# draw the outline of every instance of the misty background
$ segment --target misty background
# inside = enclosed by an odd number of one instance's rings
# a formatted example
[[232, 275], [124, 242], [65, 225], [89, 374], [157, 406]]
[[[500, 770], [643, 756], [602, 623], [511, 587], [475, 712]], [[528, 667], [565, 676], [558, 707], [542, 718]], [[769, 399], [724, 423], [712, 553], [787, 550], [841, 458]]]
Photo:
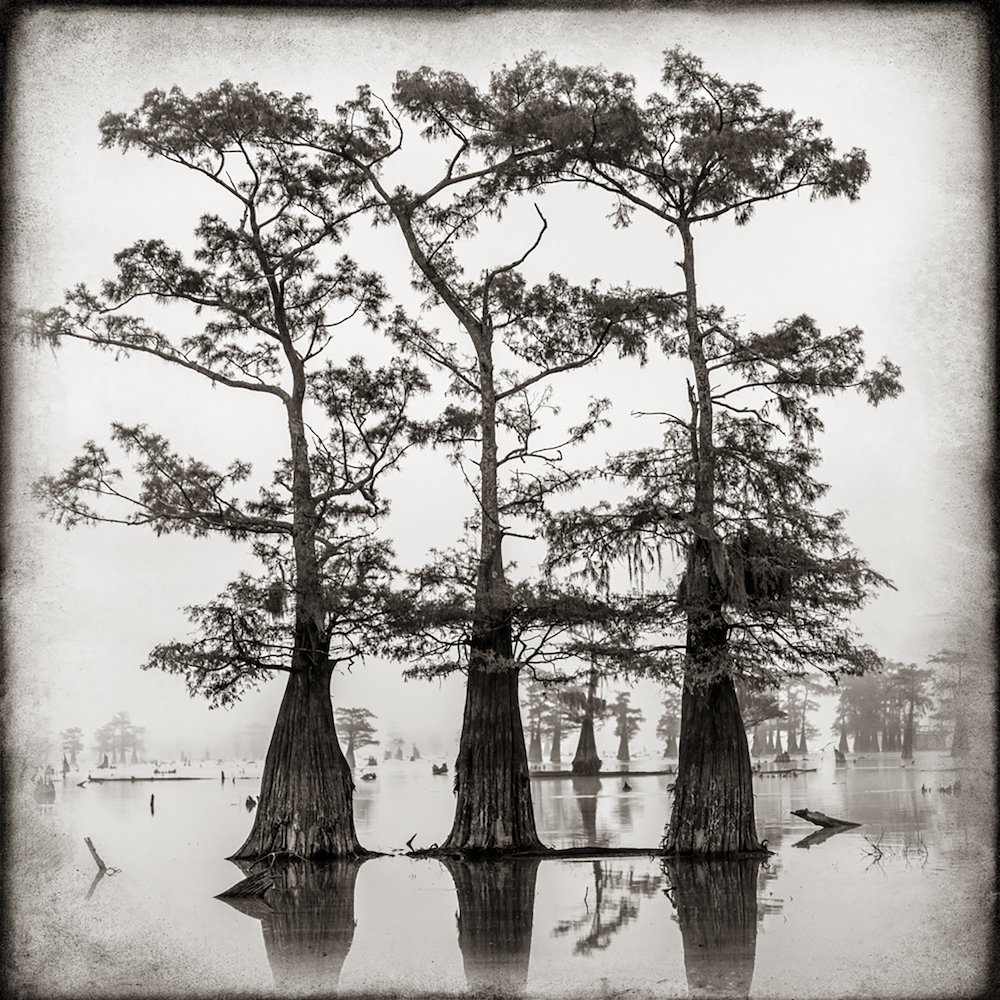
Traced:
[[[388, 101], [397, 69], [452, 69], [482, 83], [490, 70], [536, 49], [565, 64], [599, 63], [635, 75], [640, 98], [658, 87], [662, 50], [683, 45], [726, 79], [760, 83], [766, 103], [820, 119], [839, 150], [864, 147], [873, 171], [858, 203], [788, 201], [763, 207], [743, 229], [725, 221], [698, 229], [699, 295], [760, 330], [805, 311], [825, 329], [858, 325], [865, 330], [868, 361], [887, 355], [902, 368], [904, 396], [873, 411], [858, 397], [822, 402], [821, 479], [832, 484], [825, 506], [849, 510], [848, 531], [862, 555], [895, 583], [855, 618], [866, 640], [887, 658], [922, 664], [935, 650], [964, 642], [989, 651], [992, 608], [989, 477], [993, 276], [985, 42], [975, 13], [960, 8], [752, 7], [706, 10], [456, 12], [340, 11], [36, 11], [21, 18], [12, 43], [5, 175], [9, 226], [7, 292], [12, 307], [50, 307], [77, 281], [95, 285], [112, 273], [112, 254], [140, 238], [159, 238], [186, 251], [198, 216], [219, 204], [206, 181], [171, 165], [100, 149], [97, 124], [104, 112], [131, 110], [153, 87], [197, 92], [227, 79], [310, 96], [322, 116], [366, 82]], [[253, 756], [249, 733], [269, 735], [284, 682], [279, 677], [226, 711], [189, 698], [181, 678], [138, 670], [151, 647], [189, 631], [182, 607], [210, 599], [251, 562], [247, 547], [212, 538], [195, 539], [106, 526], [66, 531], [40, 518], [29, 493], [32, 480], [63, 468], [86, 440], [105, 441], [111, 421], [141, 422], [166, 435], [176, 450], [218, 466], [249, 459], [259, 482], [284, 448], [285, 426], [274, 399], [247, 398], [150, 359], [123, 360], [79, 346], [37, 353], [9, 346], [4, 603], [7, 610], [8, 701], [15, 745], [80, 725], [87, 739], [118, 710], [146, 729], [147, 757]], [[679, 256], [649, 219], [613, 231], [601, 195], [560, 185], [538, 200], [550, 228], [523, 271], [530, 281], [558, 271], [571, 280], [680, 288]], [[657, 419], [631, 413], [665, 409], [685, 394], [682, 372], [653, 351], [645, 368], [615, 359], [553, 381], [558, 424], [577, 423], [593, 395], [612, 398], [611, 427], [565, 458], [572, 467], [600, 464], [606, 453], [657, 441]], [[372, 709], [383, 748], [396, 735], [428, 754], [452, 754], [461, 724], [464, 680], [402, 682], [403, 665], [372, 658], [333, 680], [334, 705]], [[455, 544], [473, 503], [460, 473], [441, 452], [413, 454], [383, 485], [393, 504], [385, 529], [403, 568], [418, 566], [431, 548]], [[343, 249], [382, 273], [393, 296], [416, 312], [406, 252], [394, 229], [371, 231], [361, 222]], [[468, 249], [468, 262], [495, 263], [522, 253], [538, 232], [532, 199], [523, 199]], [[445, 151], [424, 146], [413, 128], [393, 177], [414, 186], [440, 168]], [[658, 753], [659, 687], [643, 681], [631, 698], [647, 715], [633, 752]], [[387, 344], [358, 326], [330, 356], [387, 355]], [[189, 330], [193, 316], [162, 308], [149, 313], [164, 330]], [[521, 573], [531, 573], [539, 549], [525, 541], [506, 547]], [[833, 715], [829, 701], [815, 719], [825, 743]], [[603, 486], [593, 485], [566, 504], [601, 498]], [[608, 724], [597, 736], [602, 754], [616, 745]], [[444, 400], [438, 388], [419, 408], [431, 414]]]

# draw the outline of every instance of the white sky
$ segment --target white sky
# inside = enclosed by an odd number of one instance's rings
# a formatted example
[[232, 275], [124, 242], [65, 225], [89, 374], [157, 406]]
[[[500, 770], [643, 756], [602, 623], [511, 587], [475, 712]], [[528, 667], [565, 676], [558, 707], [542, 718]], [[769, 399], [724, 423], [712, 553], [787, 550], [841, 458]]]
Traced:
[[[484, 81], [490, 69], [537, 48], [564, 63], [598, 63], [635, 74], [641, 96], [657, 86], [661, 51], [678, 43], [726, 78], [762, 84], [767, 103], [820, 119], [840, 149], [865, 147], [873, 174], [858, 203], [791, 201], [762, 208], [746, 228], [720, 222], [697, 234], [700, 295], [759, 328], [806, 311], [827, 327], [860, 325], [871, 361], [887, 354], [902, 367], [906, 394], [873, 412], [853, 397], [825, 405], [824, 478], [833, 484], [829, 503], [850, 510], [849, 529], [861, 553], [897, 584], [857, 618], [868, 640], [890, 659], [919, 660], [972, 631], [983, 641], [991, 603], [987, 478], [992, 282], [984, 30], [975, 15], [960, 8], [793, 7], [756, 5], [718, 10], [421, 12], [39, 11], [23, 17], [12, 40], [12, 91], [6, 160], [13, 240], [10, 289], [16, 305], [56, 305], [65, 286], [110, 275], [112, 254], [137, 239], [157, 237], [185, 248], [199, 214], [215, 206], [205, 184], [170, 165], [99, 149], [97, 124], [104, 111], [132, 109], [149, 89], [177, 84], [190, 94], [228, 79], [310, 94], [322, 113], [366, 83], [388, 98], [395, 70], [426, 64]], [[247, 563], [245, 551], [224, 541], [169, 538], [108, 526], [66, 532], [38, 519], [26, 492], [35, 476], [61, 468], [86, 439], [105, 440], [110, 420], [145, 422], [168, 435], [179, 451], [219, 464], [245, 457], [265, 476], [282, 442], [281, 415], [270, 398], [247, 398], [148, 360], [115, 364], [109, 356], [69, 347], [58, 355], [15, 353], [13, 462], [7, 471], [13, 501], [6, 580], [17, 715], [27, 727], [95, 729], [121, 708], [149, 730], [154, 753], [229, 753], [232, 732], [253, 721], [272, 723], [283, 681], [277, 680], [230, 712], [212, 712], [188, 698], [181, 679], [137, 670], [151, 646], [186, 633], [181, 607], [214, 596]], [[540, 203], [551, 225], [528, 276], [560, 271], [572, 279], [678, 287], [680, 250], [646, 219], [624, 232], [610, 229], [600, 197], [568, 188], [547, 194]], [[383, 741], [397, 733], [431, 751], [435, 732], [443, 753], [460, 729], [463, 681], [401, 684], [399, 666], [375, 661], [334, 682], [335, 703], [375, 710]], [[630, 411], [663, 409], [663, 392], [683, 392], [683, 382], [654, 355], [645, 370], [617, 361], [553, 384], [567, 421], [575, 421], [590, 394], [613, 397], [615, 428], [573, 459], [588, 465], [609, 451], [656, 441], [656, 424], [630, 417]], [[461, 480], [440, 455], [409, 461], [394, 480], [391, 534], [403, 564], [419, 563], [428, 547], [451, 545], [470, 506]], [[358, 232], [348, 246], [409, 302], [407, 257], [395, 232]], [[497, 241], [475, 249], [476, 258], [496, 263], [534, 238], [534, 212], [527, 203], [511, 212]], [[651, 684], [634, 695], [650, 720], [636, 743], [653, 749], [658, 700]], [[184, 329], [184, 314], [171, 313], [169, 330]]]

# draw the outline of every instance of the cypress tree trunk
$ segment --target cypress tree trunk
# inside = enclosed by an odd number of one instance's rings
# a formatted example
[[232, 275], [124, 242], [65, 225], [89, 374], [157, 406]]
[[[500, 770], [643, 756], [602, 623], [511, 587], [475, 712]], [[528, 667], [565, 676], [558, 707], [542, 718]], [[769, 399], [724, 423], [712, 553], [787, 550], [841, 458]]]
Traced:
[[576, 751], [572, 765], [573, 774], [596, 775], [600, 770], [602, 762], [597, 753], [594, 726], [598, 677], [597, 671], [592, 666], [588, 679], [587, 698]]
[[292, 663], [299, 668], [290, 673], [265, 760], [259, 797], [251, 834], [231, 859], [255, 859], [272, 852], [292, 852], [308, 859], [356, 857], [365, 853], [355, 834], [352, 806], [354, 783], [337, 737], [330, 691], [332, 668], [314, 630], [302, 627], [296, 631], [296, 648]]
[[673, 886], [677, 920], [682, 938], [685, 969], [690, 997], [744, 997], [749, 995], [754, 971], [757, 929], [757, 879], [760, 862], [756, 857], [724, 860], [671, 859], [664, 862], [665, 871]]
[[789, 753], [799, 753], [799, 745], [794, 730], [789, 727], [788, 736], [788, 746], [787, 748]]
[[492, 659], [472, 654], [469, 668], [464, 718], [456, 769], [457, 802], [452, 829], [442, 848], [469, 850], [542, 849], [537, 835], [530, 791], [529, 772], [519, 707], [517, 670], [510, 665], [511, 642], [509, 625], [483, 637], [473, 636], [472, 645], [475, 652], [487, 650], [508, 663], [501, 669], [488, 669]]
[[481, 507], [480, 542], [465, 708], [455, 776], [456, 808], [452, 829], [442, 847], [455, 850], [541, 849], [533, 813], [528, 766], [518, 695], [518, 667], [513, 658], [509, 585], [505, 581], [497, 483], [496, 394], [491, 347], [491, 329], [469, 330], [476, 348], [480, 373], [480, 503]]
[[733, 680], [726, 670], [728, 629], [722, 615], [724, 589], [715, 572], [712, 546], [720, 544], [715, 526], [715, 459], [711, 379], [699, 326], [694, 251], [690, 222], [684, 217], [676, 224], [682, 240], [688, 356], [693, 368], [696, 427], [692, 432], [692, 454], [694, 465], [694, 516], [699, 526], [691, 542], [685, 579], [687, 598], [686, 666], [682, 699], [679, 759], [671, 817], [662, 845], [667, 853], [707, 855], [763, 850], [756, 837], [749, 749]]
[[765, 752], [768, 754], [775, 752], [775, 746], [772, 731], [769, 729], [766, 736]]
[[808, 753], [807, 743], [805, 730], [803, 722], [803, 727], [800, 735], [799, 746], [798, 744], [799, 753], [804, 755]]
[[840, 731], [840, 739], [838, 748], [840, 752], [846, 755], [849, 751], [847, 734], [846, 729], [842, 727]]
[[627, 762], [630, 760], [628, 736], [627, 725], [627, 717], [622, 717], [621, 722], [622, 728], [617, 755], [617, 760], [621, 762]]
[[348, 737], [348, 744], [346, 754], [346, 760], [349, 767], [352, 772], [356, 769], [356, 761], [353, 734]]
[[776, 756], [780, 757], [784, 752], [781, 739], [780, 730], [776, 733], [776, 742], [774, 747], [774, 751]]
[[730, 677], [724, 676], [697, 687], [686, 685], [683, 691], [680, 752], [671, 819], [662, 845], [666, 853], [704, 855], [764, 851], [756, 835], [750, 757], [734, 685]]
[[443, 862], [454, 880], [458, 903], [458, 940], [469, 990], [478, 995], [500, 997], [522, 994], [526, 986], [529, 965], [538, 859], [511, 859], [503, 861], [465, 861], [447, 858]]
[[585, 717], [582, 723], [576, 752], [572, 764], [572, 770], [574, 774], [587, 775], [595, 775], [600, 771], [602, 762], [597, 753], [593, 717]]
[[561, 724], [561, 711], [558, 705], [555, 715], [551, 750], [549, 759], [551, 763], [561, 763], [561, 739], [562, 735]]
[[536, 725], [531, 729], [530, 742], [527, 758], [530, 763], [541, 763], [543, 758], [540, 731]]
[[671, 735], [668, 740], [667, 747], [667, 755], [671, 757], [676, 757], [678, 752], [677, 737], [673, 735]]
[[914, 731], [914, 706], [911, 701], [903, 735], [901, 757], [907, 759], [913, 757]]

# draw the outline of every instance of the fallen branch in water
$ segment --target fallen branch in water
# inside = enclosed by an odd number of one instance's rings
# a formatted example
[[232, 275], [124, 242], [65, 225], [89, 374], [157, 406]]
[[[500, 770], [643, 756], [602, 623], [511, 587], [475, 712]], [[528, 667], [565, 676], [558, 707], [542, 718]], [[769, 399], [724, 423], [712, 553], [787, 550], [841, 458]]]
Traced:
[[107, 867], [97, 852], [90, 837], [85, 837], [84, 839], [100, 872], [103, 873], [107, 871]]
[[107, 866], [97, 852], [90, 837], [85, 837], [84, 840], [97, 866], [98, 870], [92, 882], [86, 897], [89, 900], [92, 896], [97, 886], [104, 877], [118, 874], [121, 870], [117, 868]]
[[847, 827], [856, 827], [862, 825], [849, 821], [831, 817], [821, 812], [804, 809], [792, 810], [790, 814], [800, 817], [815, 825], [826, 828]]

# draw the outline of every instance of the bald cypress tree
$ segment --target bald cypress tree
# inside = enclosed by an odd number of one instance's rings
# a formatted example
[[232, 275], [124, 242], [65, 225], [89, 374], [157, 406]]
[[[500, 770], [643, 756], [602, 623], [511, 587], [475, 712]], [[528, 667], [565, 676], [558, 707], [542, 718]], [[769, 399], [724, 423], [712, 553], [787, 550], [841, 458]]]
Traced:
[[548, 537], [569, 563], [582, 556], [605, 579], [608, 561], [635, 557], [638, 549], [673, 551], [683, 566], [673, 599], [684, 623], [681, 636], [652, 643], [648, 650], [662, 654], [664, 675], [683, 682], [679, 771], [665, 849], [677, 853], [713, 854], [760, 850], [754, 823], [750, 760], [733, 681], [741, 677], [752, 685], [773, 685], [787, 670], [868, 670], [878, 659], [852, 636], [847, 616], [886, 581], [850, 550], [842, 513], [826, 513], [817, 506], [827, 488], [812, 476], [819, 457], [812, 441], [823, 427], [813, 399], [855, 388], [874, 404], [899, 393], [898, 370], [886, 360], [866, 371], [859, 328], [826, 334], [806, 315], [779, 320], [770, 330], [746, 331], [719, 306], [702, 304], [695, 253], [698, 227], [725, 218], [746, 225], [761, 204], [803, 192], [812, 198], [857, 198], [870, 170], [861, 149], [838, 156], [818, 121], [766, 106], [757, 85], [726, 82], [690, 54], [675, 48], [664, 54], [662, 89], [640, 104], [622, 77], [549, 64], [548, 86], [571, 91], [581, 119], [591, 112], [591, 129], [583, 140], [543, 122], [534, 122], [534, 136], [546, 136], [560, 148], [549, 159], [550, 179], [584, 184], [611, 194], [615, 224], [628, 226], [638, 212], [648, 215], [680, 244], [663, 244], [664, 271], [681, 266], [683, 318], [665, 326], [660, 340], [665, 354], [686, 369], [688, 409], [660, 414], [668, 429], [660, 446], [630, 452], [610, 462], [606, 473], [634, 488], [633, 499], [618, 507], [576, 512], [553, 521]]
[[[41, 478], [34, 492], [52, 518], [66, 526], [110, 523], [198, 537], [219, 536], [247, 546], [260, 572], [242, 575], [213, 600], [186, 608], [195, 638], [158, 645], [143, 664], [182, 677], [190, 691], [224, 707], [272, 675], [286, 676], [285, 691], [267, 754], [253, 829], [235, 857], [252, 858], [277, 850], [308, 856], [353, 856], [361, 851], [353, 825], [351, 776], [337, 738], [329, 687], [335, 667], [360, 657], [366, 631], [377, 627], [379, 595], [386, 585], [389, 553], [372, 529], [384, 509], [377, 482], [422, 434], [406, 415], [411, 398], [428, 386], [417, 366], [401, 359], [375, 370], [359, 357], [335, 354], [338, 330], [349, 323], [377, 325], [387, 298], [380, 279], [345, 256], [324, 262], [323, 252], [338, 247], [353, 218], [368, 208], [354, 178], [343, 170], [332, 174], [295, 142], [316, 120], [306, 101], [227, 82], [190, 98], [179, 89], [150, 91], [134, 112], [105, 114], [100, 127], [104, 147], [142, 153], [202, 181], [210, 199], [194, 230], [195, 250], [190, 259], [158, 238], [140, 240], [115, 255], [115, 274], [94, 291], [77, 285], [59, 307], [24, 314], [25, 334], [52, 347], [88, 346], [121, 361], [143, 358], [257, 402], [286, 440], [276, 470], [254, 482], [251, 464], [236, 458], [223, 470], [181, 453], [161, 434], [142, 424], [113, 423], [109, 448], [90, 441], [63, 472]], [[229, 418], [222, 397], [202, 421], [206, 436]], [[169, 306], [174, 314], [160, 327], [147, 317]]]

